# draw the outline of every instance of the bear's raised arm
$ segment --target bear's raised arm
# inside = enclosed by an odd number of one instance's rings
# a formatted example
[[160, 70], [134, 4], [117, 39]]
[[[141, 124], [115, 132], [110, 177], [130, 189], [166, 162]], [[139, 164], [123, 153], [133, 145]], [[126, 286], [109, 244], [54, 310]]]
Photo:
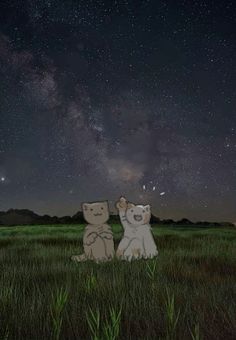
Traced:
[[120, 211], [125, 211], [127, 209], [128, 203], [128, 202], [125, 197], [120, 197], [119, 201], [116, 202], [116, 207], [120, 213]]
[[130, 204], [124, 197], [120, 197], [119, 201], [116, 203], [116, 207], [118, 210], [121, 223], [124, 229], [128, 226], [129, 226], [129, 223], [126, 217], [126, 211]]

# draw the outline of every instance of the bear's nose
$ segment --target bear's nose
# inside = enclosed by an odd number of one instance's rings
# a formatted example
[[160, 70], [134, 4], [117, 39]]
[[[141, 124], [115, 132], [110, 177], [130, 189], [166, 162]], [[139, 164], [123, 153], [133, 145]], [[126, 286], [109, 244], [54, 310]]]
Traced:
[[142, 219], [142, 215], [134, 215], [135, 222], [136, 221], [141, 221]]

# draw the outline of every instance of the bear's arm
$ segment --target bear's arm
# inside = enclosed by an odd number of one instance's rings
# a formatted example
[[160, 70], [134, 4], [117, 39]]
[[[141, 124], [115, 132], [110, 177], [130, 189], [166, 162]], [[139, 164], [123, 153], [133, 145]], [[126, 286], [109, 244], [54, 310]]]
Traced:
[[158, 255], [157, 247], [156, 246], [153, 236], [152, 231], [150, 225], [148, 225], [143, 237], [143, 244], [146, 256], [147, 257], [151, 257], [151, 258]]
[[98, 234], [101, 238], [108, 239], [113, 239], [113, 233], [111, 227], [107, 224], [102, 224], [102, 225], [98, 227]]
[[130, 225], [130, 223], [128, 221], [126, 217], [126, 211], [124, 210], [119, 210], [119, 215], [121, 223], [124, 229], [127, 229]]
[[83, 239], [83, 243], [84, 245], [88, 245], [88, 246], [94, 243], [96, 240], [98, 236], [98, 234], [95, 228], [93, 227], [87, 226], [85, 230], [85, 231]]

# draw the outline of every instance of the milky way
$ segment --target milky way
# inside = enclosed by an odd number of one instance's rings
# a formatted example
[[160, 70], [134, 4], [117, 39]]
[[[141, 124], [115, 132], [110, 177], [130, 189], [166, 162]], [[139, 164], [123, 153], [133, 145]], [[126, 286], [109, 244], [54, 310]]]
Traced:
[[178, 218], [186, 217], [193, 220], [236, 221], [236, 6], [233, 1], [199, 1], [195, 2], [179, 1], [175, 4], [165, 1], [58, 1], [21, 1], [4, 1], [0, 8], [0, 211], [12, 208], [28, 208], [37, 212], [61, 215], [73, 214], [79, 210], [81, 202], [108, 199], [112, 210], [119, 195], [126, 195], [132, 202], [151, 204], [154, 212], [162, 218]]

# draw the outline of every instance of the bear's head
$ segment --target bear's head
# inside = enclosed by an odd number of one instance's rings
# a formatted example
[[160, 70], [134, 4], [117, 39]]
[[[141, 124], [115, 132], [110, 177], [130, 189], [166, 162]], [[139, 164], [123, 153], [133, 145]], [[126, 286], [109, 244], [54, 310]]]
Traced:
[[150, 222], [151, 214], [151, 210], [150, 205], [145, 205], [147, 206], [141, 205], [139, 205], [129, 204], [126, 211], [126, 217], [129, 223], [132, 224], [137, 225], [141, 225], [146, 224]]
[[84, 203], [83, 202], [82, 207], [83, 215], [85, 220], [90, 224], [94, 225], [103, 224], [107, 222], [109, 218], [109, 209], [107, 200], [102, 202]]

